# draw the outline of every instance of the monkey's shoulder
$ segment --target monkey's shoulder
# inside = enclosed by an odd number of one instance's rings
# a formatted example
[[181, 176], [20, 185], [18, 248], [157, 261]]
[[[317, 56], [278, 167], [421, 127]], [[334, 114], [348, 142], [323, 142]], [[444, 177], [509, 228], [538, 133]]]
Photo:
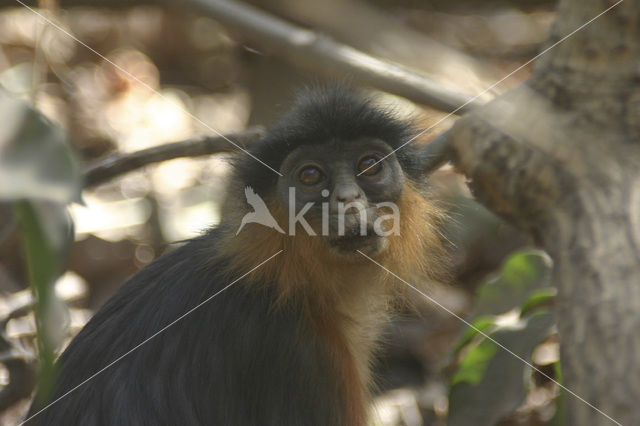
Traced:
[[[216, 252], [214, 231], [160, 257], [132, 277], [96, 314], [71, 343], [58, 362], [59, 374], [54, 400], [104, 368], [80, 389], [65, 397], [64, 404], [53, 406], [41, 416], [45, 424], [142, 424], [148, 419], [131, 418], [132, 413], [152, 413], [157, 424], [231, 424], [229, 419], [246, 424], [304, 424], [305, 419], [322, 419], [307, 424], [343, 424], [340, 415], [334, 409], [340, 402], [340, 391], [326, 373], [329, 366], [323, 343], [308, 329], [301, 327], [301, 313], [295, 309], [274, 309], [275, 296], [268, 285], [253, 287], [241, 280], [242, 273], [227, 271], [225, 258]], [[310, 382], [323, 390], [324, 399], [311, 399], [306, 396]], [[273, 392], [273, 388], [288, 390], [287, 399], [299, 409], [289, 411], [283, 404], [283, 394]], [[186, 404], [165, 404], [179, 397], [184, 398]], [[92, 406], [98, 414], [84, 410], [88, 406]], [[214, 394], [209, 391], [214, 388], [220, 390]], [[314, 377], [324, 378], [319, 383]]]
[[[117, 327], [140, 321], [145, 325], [145, 330], [139, 327], [135, 329], [139, 334], [158, 329], [168, 320], [174, 320], [228, 284], [227, 261], [216, 246], [217, 231], [213, 230], [203, 236], [195, 238], [159, 257], [129, 278], [111, 298], [100, 308], [81, 333], [94, 333], [98, 327], [100, 333], [104, 332], [103, 328]], [[142, 309], [150, 303], [154, 304], [153, 309]]]

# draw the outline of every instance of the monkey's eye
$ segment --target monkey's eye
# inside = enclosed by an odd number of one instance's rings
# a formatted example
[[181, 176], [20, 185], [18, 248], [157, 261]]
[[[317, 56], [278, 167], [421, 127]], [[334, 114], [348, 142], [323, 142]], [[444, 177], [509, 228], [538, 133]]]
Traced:
[[307, 166], [302, 168], [298, 174], [298, 177], [301, 182], [306, 185], [314, 185], [320, 182], [323, 178], [323, 174], [319, 168], [315, 166]]
[[359, 174], [360, 172], [362, 175], [371, 176], [375, 175], [381, 171], [383, 167], [382, 161], [381, 163], [376, 156], [364, 156], [359, 162], [357, 167]]

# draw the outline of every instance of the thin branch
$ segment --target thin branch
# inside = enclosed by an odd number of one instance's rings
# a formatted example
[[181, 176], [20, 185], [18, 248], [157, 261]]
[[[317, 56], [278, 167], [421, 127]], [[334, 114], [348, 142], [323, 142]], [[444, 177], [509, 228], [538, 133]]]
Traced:
[[[259, 47], [299, 66], [332, 76], [348, 76], [359, 83], [366, 84], [439, 110], [461, 114], [483, 103], [470, 96], [448, 89], [426, 76], [394, 63], [380, 59], [333, 40], [328, 36], [296, 26], [251, 6], [227, 0], [188, 0], [195, 6], [224, 25], [236, 30], [239, 35]], [[468, 101], [469, 104], [457, 109]]]
[[421, 149], [419, 155], [422, 168], [422, 174], [425, 176], [430, 174], [450, 160], [450, 149], [448, 144], [451, 134], [451, 130], [447, 130], [435, 138]]
[[[197, 137], [188, 140], [166, 144], [126, 154], [115, 154], [92, 164], [87, 167], [84, 174], [85, 188], [93, 187], [106, 182], [116, 177], [140, 168], [147, 165], [183, 157], [195, 157], [214, 154], [237, 152], [237, 148], [227, 142], [221, 137]], [[434, 171], [449, 160], [448, 153], [448, 142], [450, 135], [450, 131], [446, 131], [434, 139], [428, 144], [423, 147], [419, 155], [423, 166], [423, 174], [427, 175]], [[264, 134], [264, 129], [260, 127], [255, 127], [239, 133], [227, 135], [230, 139], [242, 146], [258, 143]]]
[[[90, 187], [98, 185], [119, 176], [147, 165], [181, 157], [193, 157], [237, 151], [236, 147], [229, 143], [222, 137], [208, 137], [204, 136], [158, 146], [127, 154], [115, 154], [88, 166], [84, 175], [84, 187]], [[242, 147], [258, 142], [264, 134], [264, 129], [260, 127], [255, 127], [237, 133], [226, 136]]]
[[[298, 66], [336, 78], [348, 77], [361, 84], [365, 84], [436, 109], [457, 114], [461, 114], [483, 104], [471, 95], [447, 88], [425, 75], [407, 68], [399, 64], [370, 55], [345, 44], [336, 42], [327, 35], [299, 27], [249, 5], [227, 0], [187, 0], [191, 5], [226, 26], [236, 31], [240, 37], [246, 39], [256, 46], [280, 57]], [[59, 2], [63, 7], [80, 6], [107, 7], [146, 4], [162, 5], [169, 0], [149, 1], [145, 0], [141, 3], [130, 0], [109, 0], [101, 3], [96, 0], [63, 1]], [[182, 8], [186, 3], [170, 0]], [[0, 6], [11, 4], [6, 0], [0, 0]]]

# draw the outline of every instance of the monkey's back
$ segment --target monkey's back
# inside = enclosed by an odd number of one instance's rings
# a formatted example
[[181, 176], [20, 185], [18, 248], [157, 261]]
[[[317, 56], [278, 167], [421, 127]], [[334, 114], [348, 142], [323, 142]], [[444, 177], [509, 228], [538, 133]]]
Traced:
[[[27, 424], [34, 425], [299, 425], [339, 425], [345, 422], [340, 409], [343, 399], [324, 354], [323, 345], [304, 324], [301, 312], [294, 308], [273, 309], [275, 295], [267, 284], [252, 290], [241, 280], [173, 324], [179, 318], [241, 276], [247, 271], [227, 272], [227, 261], [215, 251], [218, 230], [213, 230], [208, 235], [196, 239], [153, 262], [131, 278], [96, 314], [70, 344], [58, 361], [59, 377], [53, 395], [39, 407], [55, 402]], [[40, 410], [34, 404], [27, 418]]]

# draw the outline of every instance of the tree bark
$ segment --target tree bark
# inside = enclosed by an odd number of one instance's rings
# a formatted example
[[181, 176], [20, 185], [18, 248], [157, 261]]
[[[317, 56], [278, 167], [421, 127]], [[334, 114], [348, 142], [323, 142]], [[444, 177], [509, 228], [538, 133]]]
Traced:
[[[640, 414], [640, 0], [625, 0], [542, 56], [529, 80], [523, 85], [460, 119], [452, 129], [449, 140], [450, 155], [457, 167], [471, 179], [471, 188], [484, 204], [534, 237], [554, 259], [554, 281], [558, 289], [557, 311], [564, 385], [578, 396], [568, 395], [568, 425], [586, 425], [637, 424]], [[559, 40], [616, 2], [600, 0], [562, 0], [559, 5], [559, 15], [551, 35], [550, 44]], [[601, 410], [605, 415], [591, 408], [581, 398]]]

